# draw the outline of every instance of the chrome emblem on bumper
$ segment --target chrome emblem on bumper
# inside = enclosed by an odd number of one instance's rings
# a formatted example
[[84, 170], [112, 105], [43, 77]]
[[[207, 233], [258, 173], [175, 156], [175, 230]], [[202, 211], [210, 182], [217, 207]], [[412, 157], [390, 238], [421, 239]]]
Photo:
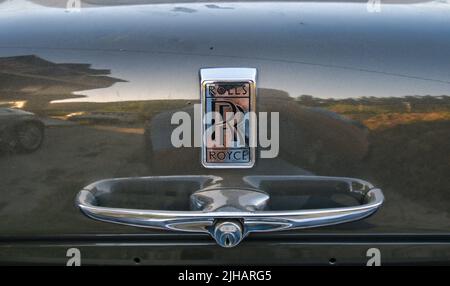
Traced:
[[256, 117], [255, 113], [256, 109], [256, 69], [252, 68], [209, 68], [200, 70], [201, 84], [202, 119], [202, 163], [205, 168], [251, 168], [255, 162], [256, 122]]

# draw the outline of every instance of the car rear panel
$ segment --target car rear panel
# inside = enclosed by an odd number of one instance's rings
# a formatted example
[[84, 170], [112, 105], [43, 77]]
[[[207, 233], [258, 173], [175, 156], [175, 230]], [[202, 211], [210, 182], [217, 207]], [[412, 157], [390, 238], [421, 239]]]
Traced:
[[[90, 251], [92, 264], [110, 256], [110, 263], [131, 262], [128, 257], [143, 256], [147, 263], [240, 263], [306, 263], [305, 256], [311, 255], [310, 263], [328, 262], [324, 257], [341, 256], [343, 262], [364, 263], [366, 246], [385, 247], [389, 261], [444, 261], [449, 254], [450, 200], [450, 77], [450, 4], [440, 1], [382, 5], [380, 12], [370, 11], [366, 3], [290, 2], [213, 2], [110, 5], [83, 2], [79, 11], [36, 1], [20, 1], [20, 7], [7, 1], [0, 4], [0, 104], [33, 112], [45, 125], [45, 138], [41, 148], [31, 153], [3, 151], [0, 158], [0, 233], [2, 261], [34, 261], [17, 254], [26, 253], [51, 263], [63, 258], [62, 249], [72, 246], [93, 248], [104, 242], [104, 248]], [[74, 204], [77, 193], [92, 182], [109, 178], [161, 176], [208, 175], [220, 177], [224, 185], [235, 188], [248, 186], [244, 177], [259, 175], [309, 175], [351, 177], [367, 180], [383, 190], [385, 202], [381, 210], [369, 218], [357, 222], [314, 229], [252, 234], [236, 249], [220, 249], [207, 235], [174, 233], [95, 221], [84, 216]], [[174, 148], [170, 141], [172, 130], [171, 118], [175, 111], [191, 112], [200, 99], [199, 69], [213, 67], [248, 67], [257, 69], [257, 111], [280, 112], [280, 148], [277, 158], [256, 160], [254, 168], [222, 170], [203, 168], [199, 148]], [[113, 198], [149, 208], [184, 208], [196, 186], [187, 184], [181, 192], [168, 192]], [[324, 197], [307, 201], [311, 205], [326, 205], [331, 203]], [[289, 197], [280, 203], [289, 206]], [[10, 123], [13, 119], [5, 119], [0, 124]]]

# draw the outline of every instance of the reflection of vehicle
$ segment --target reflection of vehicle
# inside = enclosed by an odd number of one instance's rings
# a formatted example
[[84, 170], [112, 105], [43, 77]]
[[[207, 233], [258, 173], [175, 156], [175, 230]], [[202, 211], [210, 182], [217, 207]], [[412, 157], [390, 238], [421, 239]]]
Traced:
[[16, 150], [22, 152], [32, 152], [38, 149], [42, 144], [44, 137], [44, 125], [42, 121], [37, 118], [35, 114], [21, 110], [6, 108], [0, 108], [0, 145], [1, 149], [10, 150]]

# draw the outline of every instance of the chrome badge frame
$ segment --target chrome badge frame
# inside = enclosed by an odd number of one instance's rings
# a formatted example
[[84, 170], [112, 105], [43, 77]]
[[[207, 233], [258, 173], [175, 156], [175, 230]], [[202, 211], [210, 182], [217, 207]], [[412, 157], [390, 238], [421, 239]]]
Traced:
[[[201, 112], [202, 136], [202, 144], [201, 161], [203, 166], [207, 168], [251, 168], [255, 165], [256, 129], [256, 69], [252, 68], [207, 68], [200, 70], [201, 96], [201, 100], [202, 108]], [[224, 127], [231, 125], [228, 114], [235, 114], [232, 118], [234, 126], [240, 126], [244, 132], [237, 136], [224, 132]], [[222, 145], [218, 145], [212, 141], [213, 133], [222, 136]], [[224, 119], [219, 122], [211, 115], [217, 113]], [[242, 115], [237, 119], [237, 115]]]

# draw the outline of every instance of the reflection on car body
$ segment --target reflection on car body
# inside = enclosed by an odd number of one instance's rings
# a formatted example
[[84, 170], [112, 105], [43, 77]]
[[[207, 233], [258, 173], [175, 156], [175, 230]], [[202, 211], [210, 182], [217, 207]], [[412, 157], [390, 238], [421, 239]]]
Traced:
[[0, 149], [7, 151], [32, 152], [38, 149], [41, 145], [44, 139], [44, 124], [35, 114], [21, 110], [9, 108], [0, 108]]
[[[82, 1], [81, 13], [68, 13], [64, 5], [42, 0], [24, 1], [23, 10], [15, 8], [9, 0], [0, 4], [0, 38], [9, 40], [0, 47], [0, 130], [2, 149], [16, 153], [0, 156], [0, 263], [65, 263], [67, 249], [80, 249], [81, 264], [334, 264], [366, 264], [369, 249], [381, 250], [381, 263], [449, 263], [450, 187], [450, 96], [450, 38], [441, 36], [450, 34], [448, 1], [383, 1], [382, 13], [368, 14], [365, 1], [301, 1], [274, 2], [231, 1], [221, 5], [207, 1]], [[201, 165], [200, 147], [178, 148], [171, 143], [173, 113], [182, 111], [193, 117], [195, 104], [200, 103], [199, 72], [202, 68], [255, 68], [257, 72], [256, 111], [279, 113], [279, 152], [276, 158], [256, 160], [252, 169], [207, 169]], [[382, 208], [370, 217], [340, 225], [326, 225], [312, 229], [279, 230], [298, 220], [270, 217], [265, 212], [301, 211], [351, 207], [380, 202], [348, 182], [348, 178], [356, 178], [382, 190], [386, 199]], [[183, 221], [182, 225], [155, 224], [155, 210], [169, 212], [206, 212], [200, 227]], [[245, 239], [255, 215], [264, 217], [277, 231], [262, 232], [260, 221]], [[136, 214], [144, 226], [162, 226], [164, 230], [134, 227], [137, 221]], [[87, 218], [84, 214], [101, 219], [134, 225], [113, 224]], [[214, 178], [201, 185], [195, 180], [205, 177]], [[316, 179], [338, 177], [321, 185]], [[170, 232], [178, 227], [198, 232]], [[218, 248], [211, 236], [221, 245], [237, 247], [225, 249]], [[24, 140], [27, 134], [34, 134], [35, 140]]]

